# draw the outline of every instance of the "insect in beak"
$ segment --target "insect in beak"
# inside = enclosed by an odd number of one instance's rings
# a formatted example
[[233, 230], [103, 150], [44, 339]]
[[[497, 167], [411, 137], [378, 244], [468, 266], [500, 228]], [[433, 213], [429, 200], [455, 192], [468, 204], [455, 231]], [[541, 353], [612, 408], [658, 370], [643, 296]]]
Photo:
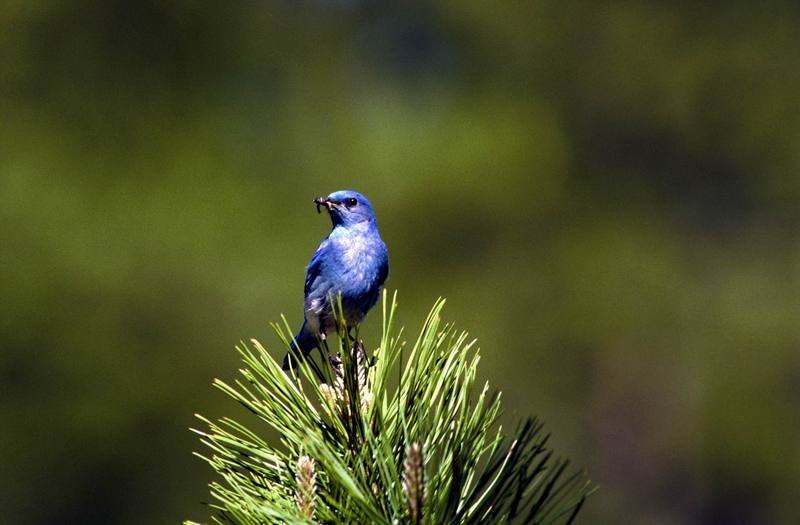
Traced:
[[330, 211], [332, 208], [334, 203], [329, 200], [325, 197], [317, 197], [312, 201], [316, 204], [317, 212], [321, 214], [320, 206], [325, 206]]

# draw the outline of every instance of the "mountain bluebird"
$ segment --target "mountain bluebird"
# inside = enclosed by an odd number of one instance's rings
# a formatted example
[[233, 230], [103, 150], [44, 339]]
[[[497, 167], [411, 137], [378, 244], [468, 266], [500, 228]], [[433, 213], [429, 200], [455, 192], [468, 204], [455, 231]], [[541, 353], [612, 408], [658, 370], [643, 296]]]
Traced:
[[[322, 206], [326, 208], [332, 221], [332, 231], [321, 243], [312, 258], [307, 269], [304, 291], [304, 322], [292, 345], [293, 351], [299, 348], [304, 357], [318, 345], [318, 337], [324, 338], [327, 333], [335, 332], [337, 328], [330, 299], [336, 301], [340, 292], [345, 323], [349, 327], [361, 322], [367, 313], [378, 300], [381, 289], [388, 274], [388, 251], [381, 238], [372, 206], [364, 196], [355, 191], [343, 190], [314, 200], [319, 213]], [[286, 355], [283, 364], [284, 371], [294, 364], [295, 360], [291, 352]]]

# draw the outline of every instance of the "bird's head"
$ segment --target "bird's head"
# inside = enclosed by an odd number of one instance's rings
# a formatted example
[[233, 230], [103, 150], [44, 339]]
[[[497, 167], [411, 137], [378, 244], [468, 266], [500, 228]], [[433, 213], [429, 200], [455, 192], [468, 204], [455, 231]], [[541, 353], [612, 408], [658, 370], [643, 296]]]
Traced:
[[325, 207], [328, 211], [334, 226], [340, 225], [347, 226], [374, 223], [375, 217], [373, 209], [369, 201], [361, 194], [357, 192], [349, 190], [341, 190], [330, 194], [326, 197], [319, 197], [313, 200], [319, 213], [321, 211], [321, 207]]

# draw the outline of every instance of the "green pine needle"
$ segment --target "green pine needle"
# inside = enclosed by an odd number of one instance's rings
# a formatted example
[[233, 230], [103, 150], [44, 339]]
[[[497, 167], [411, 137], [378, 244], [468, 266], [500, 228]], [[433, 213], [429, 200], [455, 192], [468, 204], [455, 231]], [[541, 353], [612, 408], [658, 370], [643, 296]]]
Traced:
[[[303, 361], [297, 370], [286, 373], [257, 340], [238, 346], [245, 367], [240, 370], [241, 378], [232, 385], [216, 379], [214, 385], [246, 408], [281, 436], [279, 443], [269, 443], [252, 430], [226, 417], [214, 423], [198, 415], [208, 429], [195, 431], [208, 451], [201, 456], [221, 477], [210, 485], [214, 523], [252, 524], [279, 523], [415, 523], [571, 523], [592, 489], [582, 472], [567, 474], [568, 461], [554, 459], [537, 419], [524, 421], [512, 438], [504, 435], [496, 423], [500, 410], [500, 394], [490, 395], [488, 383], [475, 388], [479, 352], [466, 334], [440, 322], [444, 300], [437, 300], [411, 350], [403, 353], [402, 329], [395, 330], [396, 293], [390, 301], [384, 292], [382, 304], [383, 321], [381, 342], [371, 355], [342, 325], [338, 336], [323, 343], [335, 360]], [[287, 347], [291, 338], [284, 318], [284, 327], [273, 325]]]

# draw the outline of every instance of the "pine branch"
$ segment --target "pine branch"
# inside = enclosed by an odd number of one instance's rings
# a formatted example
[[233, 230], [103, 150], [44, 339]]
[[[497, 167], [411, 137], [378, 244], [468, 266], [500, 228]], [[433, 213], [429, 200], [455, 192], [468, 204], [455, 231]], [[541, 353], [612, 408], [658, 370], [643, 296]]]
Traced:
[[[214, 423], [198, 416], [208, 429], [195, 431], [209, 452], [201, 456], [221, 478], [210, 485], [213, 517], [216, 523], [252, 524], [273, 523], [404, 523], [429, 525], [443, 523], [571, 523], [591, 490], [583, 473], [567, 474], [568, 462], [555, 460], [537, 419], [526, 420], [511, 438], [496, 427], [500, 408], [500, 394], [490, 395], [488, 383], [475, 389], [479, 353], [466, 334], [440, 322], [443, 299], [436, 302], [409, 352], [394, 325], [396, 295], [390, 302], [385, 292], [382, 303], [383, 321], [381, 342], [370, 356], [357, 334], [352, 340], [344, 326], [340, 326], [339, 337], [330, 337], [324, 343], [335, 359], [322, 358], [312, 364], [307, 360], [287, 374], [256, 340], [238, 347], [245, 366], [233, 386], [216, 379], [213, 384], [281, 435], [280, 443], [269, 443], [256, 432], [226, 417]], [[277, 332], [288, 348], [288, 329], [275, 325]]]

